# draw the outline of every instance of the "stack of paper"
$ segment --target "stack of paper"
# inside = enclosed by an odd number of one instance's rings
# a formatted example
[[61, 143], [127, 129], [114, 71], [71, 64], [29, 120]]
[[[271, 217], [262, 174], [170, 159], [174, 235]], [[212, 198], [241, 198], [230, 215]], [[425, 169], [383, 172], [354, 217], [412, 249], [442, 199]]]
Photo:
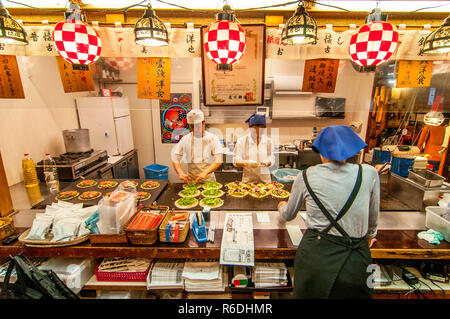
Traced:
[[184, 268], [182, 276], [184, 281], [185, 290], [189, 292], [198, 291], [224, 291], [227, 280], [227, 276], [224, 281], [223, 268], [219, 262], [186, 262]]
[[278, 262], [267, 261], [263, 262], [256, 262], [252, 272], [252, 281], [254, 282], [255, 288], [275, 287], [286, 286], [287, 284], [287, 268], [283, 262]]
[[182, 275], [184, 267], [184, 261], [180, 259], [161, 259], [156, 262], [153, 267], [147, 278], [147, 289], [162, 289], [179, 288], [183, 288], [183, 284]]

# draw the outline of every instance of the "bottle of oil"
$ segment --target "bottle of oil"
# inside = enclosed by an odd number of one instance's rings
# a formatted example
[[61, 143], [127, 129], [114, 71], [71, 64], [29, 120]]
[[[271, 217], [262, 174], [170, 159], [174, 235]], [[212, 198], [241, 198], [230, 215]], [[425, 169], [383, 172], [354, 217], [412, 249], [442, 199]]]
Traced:
[[43, 200], [40, 192], [39, 183], [34, 163], [32, 159], [29, 154], [25, 154], [25, 157], [22, 162], [22, 167], [23, 171], [24, 181], [29, 201], [31, 206]]
[[34, 163], [30, 155], [28, 153], [23, 155], [26, 157], [22, 160], [22, 165], [24, 180], [25, 187], [34, 187], [39, 185], [39, 183]]

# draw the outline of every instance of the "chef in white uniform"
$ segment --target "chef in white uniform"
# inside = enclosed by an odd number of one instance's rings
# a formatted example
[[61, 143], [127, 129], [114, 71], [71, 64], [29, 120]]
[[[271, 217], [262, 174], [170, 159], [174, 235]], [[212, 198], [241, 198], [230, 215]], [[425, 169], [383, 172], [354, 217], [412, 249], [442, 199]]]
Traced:
[[[184, 136], [179, 142], [176, 147], [172, 161], [173, 166], [181, 180], [187, 183], [192, 181], [197, 182], [216, 181], [214, 171], [221, 166], [222, 162], [223, 152], [222, 147], [217, 136], [211, 133], [205, 131], [205, 119], [202, 111], [198, 109], [192, 109], [187, 115], [187, 120], [192, 132]], [[183, 159], [187, 166], [187, 173], [184, 172], [181, 166], [181, 162]]]
[[242, 182], [247, 182], [258, 181], [266, 183], [272, 182], [269, 167], [275, 163], [275, 159], [272, 140], [267, 136], [266, 121], [266, 116], [258, 114], [253, 114], [250, 118], [245, 121], [249, 124], [249, 133], [239, 138], [236, 143], [234, 157], [234, 165], [238, 167], [243, 167], [243, 171]]

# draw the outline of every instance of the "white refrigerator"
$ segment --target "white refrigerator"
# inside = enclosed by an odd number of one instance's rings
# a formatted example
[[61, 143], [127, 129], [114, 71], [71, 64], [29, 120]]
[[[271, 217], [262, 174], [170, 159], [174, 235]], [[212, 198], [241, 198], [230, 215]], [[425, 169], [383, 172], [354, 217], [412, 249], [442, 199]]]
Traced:
[[134, 145], [130, 115], [130, 107], [127, 97], [78, 97], [76, 103], [80, 127], [89, 129], [91, 147], [96, 150], [106, 150], [109, 156], [122, 155], [134, 149]]

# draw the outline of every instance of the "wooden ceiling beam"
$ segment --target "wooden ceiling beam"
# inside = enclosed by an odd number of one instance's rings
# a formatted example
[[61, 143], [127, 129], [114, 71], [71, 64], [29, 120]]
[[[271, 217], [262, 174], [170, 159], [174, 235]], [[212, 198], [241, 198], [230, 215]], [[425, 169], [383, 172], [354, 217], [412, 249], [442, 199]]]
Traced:
[[[180, 9], [160, 9], [154, 11], [162, 21], [171, 23], [172, 27], [183, 27], [186, 22], [194, 22], [195, 27], [199, 27], [203, 25], [207, 25], [214, 21], [216, 10], [189, 11]], [[310, 15], [316, 19], [319, 28], [324, 28], [326, 24], [332, 24], [335, 30], [340, 31], [348, 29], [350, 24], [354, 24], [359, 27], [363, 24], [368, 14], [367, 12], [321, 11], [314, 11], [313, 9], [309, 11]], [[439, 27], [448, 14], [444, 12], [417, 12], [413, 13], [397, 12], [388, 13], [389, 17], [388, 21], [395, 25], [406, 24], [406, 29], [421, 29], [424, 24], [430, 24], [432, 29]], [[33, 25], [40, 24], [42, 20], [48, 20], [49, 24], [55, 24], [59, 22], [63, 19], [63, 10], [57, 9], [36, 10], [23, 8], [12, 8], [8, 10], [15, 19], [23, 20], [25, 25]], [[253, 11], [237, 11], [236, 16], [240, 23], [244, 24], [255, 23], [265, 23], [267, 16], [278, 16], [283, 18], [284, 24], [293, 14], [293, 10], [255, 10]], [[101, 9], [88, 9], [84, 11], [87, 16], [87, 21], [98, 21], [101, 26], [115, 26], [111, 20], [112, 13], [107, 13]], [[123, 18], [119, 19], [123, 26], [133, 26], [143, 13], [143, 9], [131, 9], [123, 14]]]

